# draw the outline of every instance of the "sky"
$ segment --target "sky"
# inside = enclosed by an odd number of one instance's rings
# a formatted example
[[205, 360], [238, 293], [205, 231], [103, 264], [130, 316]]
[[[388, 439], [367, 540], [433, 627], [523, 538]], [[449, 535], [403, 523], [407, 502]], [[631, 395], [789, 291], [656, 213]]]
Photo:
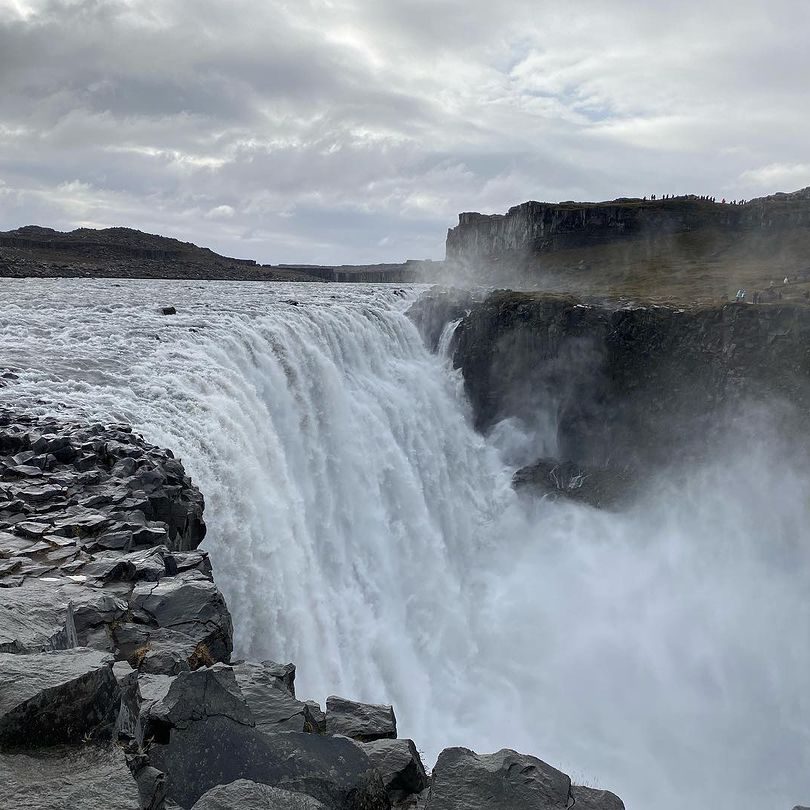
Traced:
[[443, 257], [446, 232], [461, 211], [501, 212], [524, 201], [598, 200], [655, 193], [693, 193], [745, 199], [810, 186], [809, 0], [661, 0], [576, 0], [291, 0], [0, 0], [0, 231], [31, 223], [57, 228], [128, 226], [205, 245], [225, 254], [270, 263], [357, 263]]

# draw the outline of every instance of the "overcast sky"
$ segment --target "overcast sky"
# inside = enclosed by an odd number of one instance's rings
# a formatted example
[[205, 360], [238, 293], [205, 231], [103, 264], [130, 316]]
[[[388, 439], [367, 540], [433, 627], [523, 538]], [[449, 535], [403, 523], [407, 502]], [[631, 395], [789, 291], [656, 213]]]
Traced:
[[523, 200], [592, 200], [653, 193], [704, 193], [746, 198], [810, 185], [810, 3], [805, 0], [663, 1], [417, 0], [0, 0], [0, 230], [34, 223], [63, 229], [125, 225], [204, 244], [224, 253], [269, 262], [361, 262], [443, 257], [445, 235], [460, 211], [502, 212]]

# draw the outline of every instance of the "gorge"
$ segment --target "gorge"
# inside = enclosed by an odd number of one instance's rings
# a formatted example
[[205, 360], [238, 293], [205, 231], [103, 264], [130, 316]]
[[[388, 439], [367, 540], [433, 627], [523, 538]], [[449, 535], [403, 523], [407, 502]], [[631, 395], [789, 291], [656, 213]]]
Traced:
[[[792, 306], [687, 312], [638, 308], [615, 310], [517, 293], [443, 299], [420, 288], [203, 282], [4, 280], [8, 300], [0, 330], [4, 368], [0, 403], [39, 418], [127, 423], [157, 446], [173, 448], [206, 498], [204, 547], [233, 619], [234, 659], [296, 661], [295, 694], [321, 702], [329, 693], [395, 707], [398, 734], [416, 741], [429, 768], [445, 746], [461, 745], [483, 752], [509, 748], [541, 757], [582, 783], [615, 791], [629, 807], [790, 807], [810, 792], [805, 723], [806, 617], [800, 609], [808, 572], [805, 450], [781, 415], [803, 407], [806, 376], [804, 310]], [[514, 470], [542, 458], [627, 467], [628, 432], [636, 424], [645, 453], [633, 460], [635, 487], [623, 509], [598, 509], [569, 498], [535, 498], [512, 488]], [[714, 437], [710, 452], [679, 454], [692, 424], [696, 438]], [[730, 418], [712, 405], [733, 388], [741, 393]], [[777, 386], [785, 411], [756, 396], [761, 387]], [[571, 402], [609, 406], [605, 411], [571, 411]], [[649, 352], [636, 353], [641, 335], [658, 336]], [[450, 807], [438, 788], [426, 807]], [[694, 356], [701, 350], [709, 361], [704, 371]], [[624, 400], [631, 375], [639, 387]]]

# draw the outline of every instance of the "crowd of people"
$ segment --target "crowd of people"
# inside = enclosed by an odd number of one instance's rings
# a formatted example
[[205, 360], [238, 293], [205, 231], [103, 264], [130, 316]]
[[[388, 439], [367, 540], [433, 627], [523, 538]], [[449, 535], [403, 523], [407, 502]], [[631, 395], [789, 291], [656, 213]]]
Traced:
[[[687, 199], [717, 203], [716, 197], [705, 195], [672, 195], [668, 194], [662, 195], [651, 194], [649, 198], [650, 201], [664, 200]], [[743, 199], [726, 200], [726, 198], [722, 198], [719, 204], [740, 205], [746, 204], [749, 200]], [[643, 200], [647, 201], [648, 197], [644, 195]]]

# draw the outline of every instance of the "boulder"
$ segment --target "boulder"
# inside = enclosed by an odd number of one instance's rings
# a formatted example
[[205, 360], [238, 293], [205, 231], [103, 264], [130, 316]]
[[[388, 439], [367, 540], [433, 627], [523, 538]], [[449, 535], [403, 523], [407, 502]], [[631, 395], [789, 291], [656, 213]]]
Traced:
[[328, 696], [326, 704], [326, 733], [342, 735], [363, 742], [381, 739], [396, 739], [396, 720], [392, 706], [388, 705], [367, 704], [352, 701], [336, 696]]
[[0, 754], [0, 804], [9, 810], [20, 808], [27, 810], [140, 810], [143, 806], [138, 787], [128, 768], [122, 751], [114, 745], [100, 746], [83, 744], [74, 746], [64, 746], [32, 753]]
[[297, 701], [286, 684], [291, 686], [294, 675], [294, 665], [282, 666], [269, 661], [260, 663], [244, 662], [233, 667], [234, 674], [259, 729], [267, 733], [275, 733], [281, 731], [303, 731], [317, 733], [324, 733], [325, 729], [324, 717], [317, 703]]
[[112, 668], [112, 657], [92, 649], [78, 648], [28, 655], [0, 654], [0, 749], [39, 747], [105, 737], [111, 732], [118, 710], [121, 692]]
[[429, 784], [422, 761], [413, 741], [408, 739], [382, 739], [360, 744], [372, 764], [379, 772], [392, 803], [400, 803], [413, 794], [421, 793]]
[[232, 650], [232, 621], [223, 597], [215, 585], [194, 570], [161, 580], [158, 584], [140, 583], [134, 587], [131, 599], [132, 612], [136, 620], [159, 627], [174, 630], [194, 639], [195, 643], [205, 646], [207, 655], [213, 661], [229, 661]]
[[326, 806], [310, 796], [296, 793], [241, 779], [226, 785], [220, 785], [209, 790], [193, 805], [193, 810], [248, 810], [252, 808], [264, 810], [328, 810]]
[[571, 795], [577, 810], [624, 810], [624, 805], [620, 798], [610, 791], [602, 790], [579, 786], [571, 785]]
[[570, 781], [568, 776], [536, 758], [505, 749], [493, 754], [481, 755], [464, 748], [450, 748], [442, 751], [433, 770], [426, 810], [515, 810], [520, 807], [535, 810], [565, 810], [569, 807]]
[[192, 721], [184, 728], [172, 728], [167, 744], [154, 744], [149, 751], [150, 764], [167, 775], [167, 798], [184, 808], [189, 808], [213, 787], [244, 779], [312, 796], [334, 810], [388, 810], [390, 804], [379, 774], [359, 747], [349, 739], [296, 732], [269, 735], [224, 716], [210, 716], [203, 720]]

